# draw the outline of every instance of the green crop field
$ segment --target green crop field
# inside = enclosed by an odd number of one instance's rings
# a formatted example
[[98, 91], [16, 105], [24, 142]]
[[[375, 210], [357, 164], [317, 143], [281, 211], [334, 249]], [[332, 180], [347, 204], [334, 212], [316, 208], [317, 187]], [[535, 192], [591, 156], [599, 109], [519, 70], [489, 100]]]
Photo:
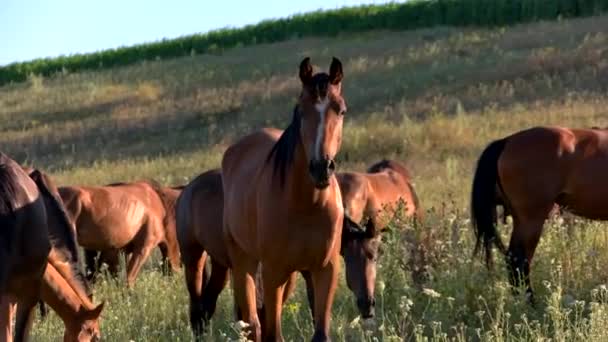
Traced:
[[[538, 305], [528, 306], [523, 297], [512, 295], [502, 266], [488, 272], [480, 258], [472, 258], [473, 240], [468, 209], [472, 175], [477, 157], [489, 141], [530, 126], [548, 124], [582, 127], [608, 126], [608, 15], [577, 19], [524, 24], [507, 28], [456, 28], [442, 27], [405, 31], [375, 30], [334, 37], [313, 37], [233, 48], [217, 54], [195, 55], [101, 70], [62, 74], [53, 77], [29, 76], [25, 82], [0, 86], [0, 144], [2, 150], [20, 162], [47, 170], [59, 184], [95, 184], [153, 178], [165, 184], [183, 184], [207, 169], [218, 167], [223, 151], [231, 142], [252, 130], [266, 126], [286, 127], [299, 90], [298, 63], [307, 55], [318, 68], [327, 69], [332, 56], [340, 57], [344, 65], [344, 95], [350, 108], [345, 121], [342, 151], [339, 155], [339, 170], [364, 170], [367, 165], [386, 157], [404, 161], [411, 169], [420, 200], [428, 213], [425, 225], [416, 227], [406, 220], [392, 223], [392, 230], [385, 235], [377, 289], [377, 317], [371, 321], [359, 320], [353, 296], [342, 279], [333, 308], [331, 333], [335, 341], [605, 341], [608, 318], [608, 227], [602, 223], [578, 219], [566, 224], [560, 217], [548, 222], [532, 267], [533, 285], [537, 293]], [[188, 303], [183, 271], [166, 278], [159, 270], [156, 258], [148, 263], [131, 291], [125, 288], [124, 273], [119, 281], [103, 278], [94, 285], [95, 301], [107, 301], [102, 317], [102, 334], [106, 341], [191, 341], [188, 319]], [[283, 312], [283, 332], [288, 341], [309, 341], [313, 329], [302, 282]], [[222, 296], [207, 339], [213, 341], [239, 340], [239, 333], [233, 318], [231, 290], [227, 289]], [[34, 341], [58, 341], [64, 328], [53, 313], [45, 321], [35, 320]], [[500, 228], [506, 240], [511, 229], [508, 225]]]

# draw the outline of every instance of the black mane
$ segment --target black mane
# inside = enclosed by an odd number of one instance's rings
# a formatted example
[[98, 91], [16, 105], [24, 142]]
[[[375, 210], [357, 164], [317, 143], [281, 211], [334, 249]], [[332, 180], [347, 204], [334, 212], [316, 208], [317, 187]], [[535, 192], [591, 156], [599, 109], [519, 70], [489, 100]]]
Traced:
[[284, 131], [269, 153], [266, 162], [269, 163], [274, 155], [273, 172], [279, 172], [280, 178], [280, 185], [283, 186], [285, 182], [286, 170], [293, 162], [295, 155], [295, 151], [296, 147], [300, 141], [301, 117], [300, 111], [298, 105], [294, 107], [292, 120], [288, 127]]

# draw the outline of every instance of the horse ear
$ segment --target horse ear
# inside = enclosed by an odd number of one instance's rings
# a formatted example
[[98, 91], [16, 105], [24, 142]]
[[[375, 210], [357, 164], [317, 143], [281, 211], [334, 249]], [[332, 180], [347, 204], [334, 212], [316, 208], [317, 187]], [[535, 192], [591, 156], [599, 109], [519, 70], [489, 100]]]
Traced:
[[104, 307], [105, 303], [105, 301], [103, 301], [93, 309], [91, 310], [86, 310], [83, 314], [83, 318], [86, 320], [94, 320], [99, 318]]
[[300, 64], [299, 72], [299, 76], [302, 83], [305, 85], [310, 83], [312, 79], [313, 75], [313, 70], [312, 66], [310, 62], [310, 57], [305, 57]]
[[340, 83], [342, 81], [343, 77], [343, 73], [342, 64], [338, 58], [334, 57], [333, 56], [332, 61], [332, 62], [330, 66], [329, 77], [330, 82], [332, 85], [336, 85]]

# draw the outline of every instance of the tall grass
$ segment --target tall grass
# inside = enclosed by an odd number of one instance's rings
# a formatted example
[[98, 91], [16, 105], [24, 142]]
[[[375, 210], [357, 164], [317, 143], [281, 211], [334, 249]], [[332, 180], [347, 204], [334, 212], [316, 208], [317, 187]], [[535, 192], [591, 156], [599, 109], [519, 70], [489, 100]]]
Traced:
[[105, 50], [93, 53], [37, 59], [26, 62], [14, 63], [0, 68], [0, 85], [12, 82], [22, 82], [31, 74], [49, 76], [59, 73], [106, 69], [140, 62], [210, 53], [219, 53], [224, 50], [240, 46], [283, 41], [296, 38], [320, 36], [330, 36], [374, 30], [408, 30], [441, 25], [454, 26], [499, 26], [541, 20], [552, 20], [560, 18], [582, 17], [602, 13], [608, 9], [608, 0], [411, 0], [404, 3], [392, 3], [381, 5], [367, 5], [301, 14], [281, 19], [269, 20], [239, 28], [230, 28], [138, 45]]
[[[377, 317], [369, 322], [358, 318], [355, 302], [342, 277], [332, 312], [331, 334], [335, 341], [604, 341], [608, 314], [608, 227], [602, 222], [553, 218], [547, 223], [532, 265], [532, 284], [538, 297], [534, 308], [508, 288], [506, 271], [497, 257], [496, 270], [488, 271], [480, 258], [472, 258], [473, 240], [468, 211], [471, 181], [476, 159], [489, 141], [537, 124], [579, 127], [608, 126], [608, 62], [608, 16], [528, 24], [505, 28], [440, 28], [393, 32], [370, 32], [336, 38], [299, 39], [280, 43], [236, 48], [219, 56], [203, 55], [113, 69], [48, 77], [30, 77], [26, 83], [0, 86], [0, 143], [2, 150], [19, 161], [49, 171], [59, 184], [99, 184], [153, 177], [166, 184], [182, 184], [208, 169], [218, 167], [223, 150], [238, 137], [264, 126], [286, 127], [298, 91], [297, 66], [302, 57], [310, 55], [313, 62], [325, 70], [333, 54], [344, 61], [344, 95], [348, 103], [338, 170], [360, 170], [385, 157], [404, 161], [414, 175], [414, 186], [427, 213], [425, 224], [416, 226], [407, 220], [395, 220], [383, 238], [377, 289]], [[96, 301], [108, 301], [102, 316], [102, 334], [109, 341], [190, 341], [187, 294], [183, 272], [165, 278], [159, 270], [156, 257], [145, 265], [133, 290], [126, 290], [124, 270], [119, 281], [103, 278], [94, 287]], [[309, 341], [313, 329], [302, 282], [293, 298], [286, 304], [283, 315], [284, 336], [290, 341]], [[221, 295], [208, 337], [208, 341], [237, 341], [240, 332], [233, 315], [230, 287]], [[34, 322], [34, 341], [59, 341], [63, 326], [54, 313], [47, 320]], [[506, 241], [510, 232], [509, 223], [499, 229]]]

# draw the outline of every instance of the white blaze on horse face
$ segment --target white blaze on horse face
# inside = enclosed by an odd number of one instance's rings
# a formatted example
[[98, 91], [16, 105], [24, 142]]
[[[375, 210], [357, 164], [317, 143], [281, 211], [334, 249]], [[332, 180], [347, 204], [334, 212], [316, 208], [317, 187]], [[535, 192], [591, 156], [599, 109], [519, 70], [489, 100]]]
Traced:
[[325, 116], [327, 108], [329, 104], [329, 100], [326, 96], [324, 99], [315, 104], [315, 108], [318, 112], [320, 116], [320, 120], [317, 128], [317, 132], [315, 142], [315, 149], [314, 151], [316, 160], [319, 161], [323, 158], [321, 151], [323, 139], [325, 124]]

